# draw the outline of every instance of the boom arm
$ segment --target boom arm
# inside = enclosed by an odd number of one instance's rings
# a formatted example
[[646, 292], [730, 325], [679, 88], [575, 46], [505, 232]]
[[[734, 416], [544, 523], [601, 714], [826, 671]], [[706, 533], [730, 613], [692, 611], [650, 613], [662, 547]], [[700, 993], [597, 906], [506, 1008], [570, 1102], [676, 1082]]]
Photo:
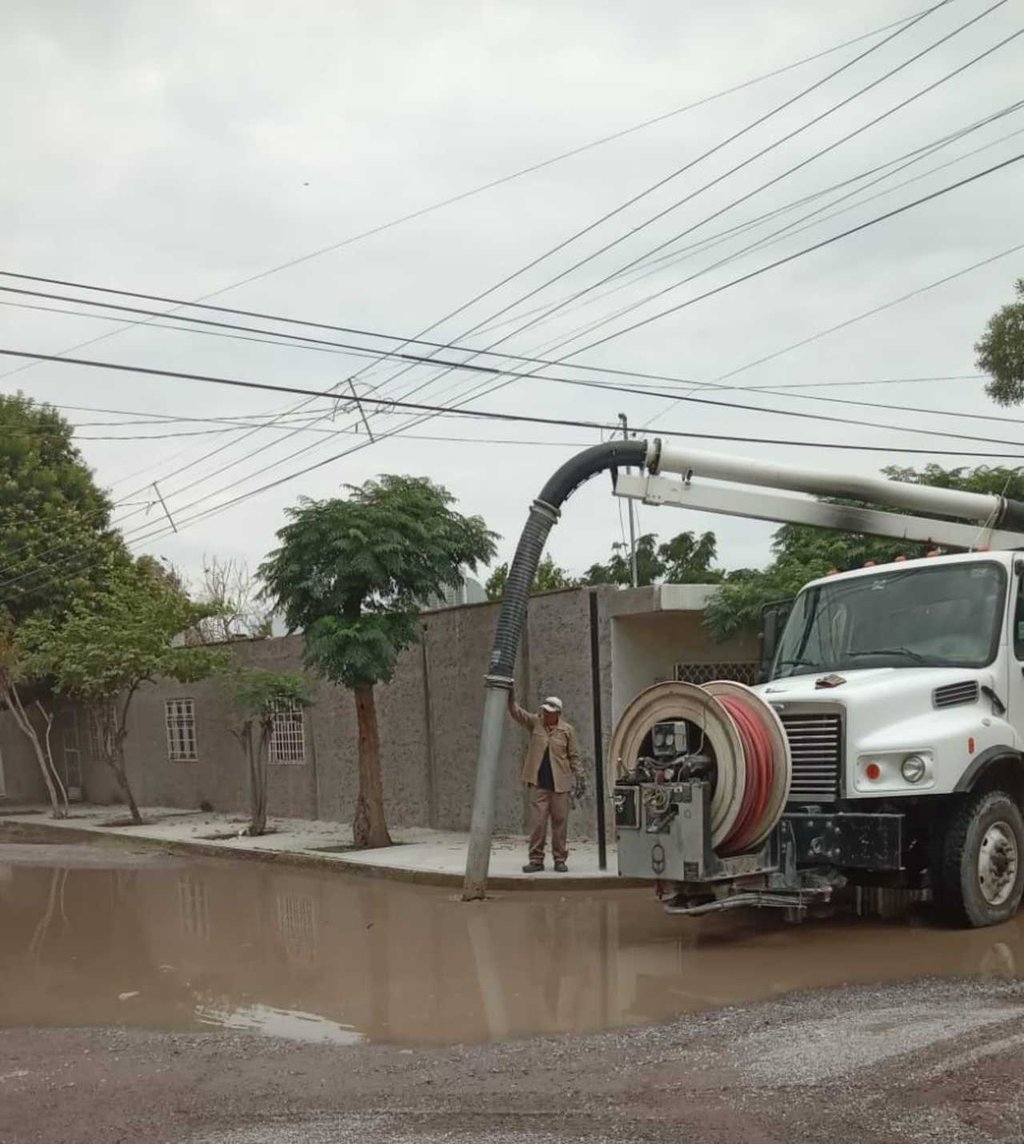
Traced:
[[[965, 549], [984, 547], [1009, 548], [1024, 546], [1024, 504], [1001, 497], [875, 478], [825, 473], [709, 453], [664, 448], [655, 440], [648, 449], [648, 471], [653, 474], [668, 472], [681, 474], [682, 481], [658, 475], [642, 476], [618, 475], [614, 494], [653, 505], [669, 505], [714, 513], [847, 531]], [[919, 516], [823, 503], [809, 495], [788, 495], [794, 492], [833, 496], [842, 495], [924, 513]], [[787, 492], [763, 492], [751, 486], [766, 486]]]

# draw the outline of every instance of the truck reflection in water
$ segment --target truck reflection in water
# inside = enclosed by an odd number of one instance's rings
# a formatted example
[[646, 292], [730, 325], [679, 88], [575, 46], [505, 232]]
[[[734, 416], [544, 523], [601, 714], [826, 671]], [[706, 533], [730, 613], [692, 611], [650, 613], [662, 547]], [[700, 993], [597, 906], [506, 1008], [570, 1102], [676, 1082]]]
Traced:
[[896, 900], [860, 903], [897, 918], [857, 917], [853, 907], [792, 927], [776, 913], [721, 915], [696, 921], [672, 919], [645, 890], [565, 895], [556, 891], [505, 894], [485, 903], [461, 903], [451, 891], [226, 861], [206, 864], [177, 862], [137, 869], [61, 868], [17, 864], [0, 869], [0, 1024], [114, 1024], [196, 1030], [225, 1027], [304, 1041], [352, 1044], [362, 1040], [412, 1044], [479, 1042], [539, 1033], [581, 1032], [668, 1019], [677, 1014], [804, 989], [931, 976], [991, 975], [1015, 977], [1024, 963], [1024, 923], [1019, 919], [991, 930], [953, 931], [932, 927], [920, 905], [907, 912]]

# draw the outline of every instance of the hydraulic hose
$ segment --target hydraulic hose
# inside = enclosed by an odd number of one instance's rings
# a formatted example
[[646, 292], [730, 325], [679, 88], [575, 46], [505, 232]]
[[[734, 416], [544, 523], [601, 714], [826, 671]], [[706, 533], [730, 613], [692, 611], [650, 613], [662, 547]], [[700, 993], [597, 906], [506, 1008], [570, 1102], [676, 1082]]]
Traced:
[[551, 476], [532, 505], [509, 570], [485, 682], [485, 696], [463, 900], [484, 898], [489, 864], [497, 773], [505, 717], [506, 694], [512, 686], [516, 659], [531, 589], [548, 534], [559, 518], [561, 506], [579, 486], [598, 473], [623, 467], [644, 467], [648, 449], [647, 442], [622, 440], [596, 445], [572, 457]]
[[576, 455], [560, 467], [547, 482], [534, 502], [517, 546], [507, 579], [490, 660], [488, 679], [495, 677], [511, 680], [530, 593], [548, 534], [559, 518], [561, 506], [577, 488], [599, 472], [629, 466], [643, 467], [647, 453], [647, 443], [642, 441], [613, 441], [592, 447]]
[[609, 790], [623, 777], [631, 773], [653, 727], [661, 721], [684, 719], [700, 730], [702, 752], [706, 744], [715, 760], [716, 776], [708, 823], [710, 845], [721, 858], [752, 852], [762, 845], [777, 823], [788, 799], [791, 779], [791, 755], [783, 726], [773, 708], [751, 689], [735, 681], [715, 681], [699, 686], [678, 681], [667, 681], [651, 686], [634, 698], [622, 714], [614, 730], [609, 750]]

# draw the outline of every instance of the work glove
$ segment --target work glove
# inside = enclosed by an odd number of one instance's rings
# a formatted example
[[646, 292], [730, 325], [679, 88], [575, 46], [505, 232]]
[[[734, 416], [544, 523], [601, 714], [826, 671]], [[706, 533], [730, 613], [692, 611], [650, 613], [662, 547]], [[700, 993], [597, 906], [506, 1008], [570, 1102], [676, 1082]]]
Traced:
[[575, 776], [574, 783], [570, 796], [570, 802], [573, 807], [578, 806], [584, 801], [587, 792], [586, 777], [584, 773], [580, 772]]

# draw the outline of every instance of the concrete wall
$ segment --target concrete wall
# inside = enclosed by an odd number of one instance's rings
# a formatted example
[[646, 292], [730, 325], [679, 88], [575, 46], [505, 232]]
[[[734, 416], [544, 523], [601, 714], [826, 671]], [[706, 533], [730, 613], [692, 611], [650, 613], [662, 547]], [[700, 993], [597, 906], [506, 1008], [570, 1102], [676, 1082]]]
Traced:
[[759, 655], [758, 640], [753, 637], [733, 639], [725, 643], [714, 643], [703, 624], [701, 613], [689, 611], [664, 611], [644, 614], [618, 615], [612, 619], [613, 720], [617, 720], [633, 697], [656, 682], [673, 679], [675, 664], [724, 664], [757, 662]]
[[[460, 830], [469, 828], [485, 674], [499, 606], [487, 604], [425, 612], [421, 620], [422, 642], [402, 655], [392, 682], [376, 688], [386, 806], [390, 824]], [[191, 685], [163, 682], [142, 688], [133, 702], [126, 751], [132, 785], [140, 804], [196, 808], [206, 801], [218, 810], [244, 812], [247, 805], [246, 769], [241, 749], [231, 733], [233, 715], [221, 681], [211, 680]], [[621, 590], [597, 588], [601, 746], [607, 747], [616, 713], [655, 677], [671, 677], [671, 663], [689, 657], [728, 659], [756, 658], [756, 649], [736, 642], [726, 647], [712, 645], [702, 631], [699, 614], [652, 611], [665, 605], [664, 589]], [[593, 837], [597, 825], [593, 762], [596, 754], [590, 642], [589, 592], [568, 589], [531, 600], [516, 676], [519, 701], [534, 709], [546, 694], [559, 694], [577, 731], [590, 774], [587, 798], [573, 813], [572, 829], [575, 837]], [[357, 740], [354, 704], [350, 693], [311, 678], [315, 703], [305, 714], [306, 762], [270, 766], [270, 814], [351, 822], [357, 790]], [[526, 798], [518, 776], [526, 735], [510, 722], [504, 740], [495, 819], [498, 831], [519, 833], [525, 824]], [[165, 721], [165, 701], [190, 697], [195, 704], [197, 761], [169, 762]], [[235, 643], [231, 649], [245, 664], [285, 671], [301, 671], [301, 636]], [[84, 795], [94, 802], [117, 801], [117, 790], [107, 767], [88, 758], [87, 739], [82, 731]]]
[[43, 802], [48, 801], [45, 785], [28, 738], [20, 731], [9, 711], [0, 712], [0, 798], [11, 804]]

